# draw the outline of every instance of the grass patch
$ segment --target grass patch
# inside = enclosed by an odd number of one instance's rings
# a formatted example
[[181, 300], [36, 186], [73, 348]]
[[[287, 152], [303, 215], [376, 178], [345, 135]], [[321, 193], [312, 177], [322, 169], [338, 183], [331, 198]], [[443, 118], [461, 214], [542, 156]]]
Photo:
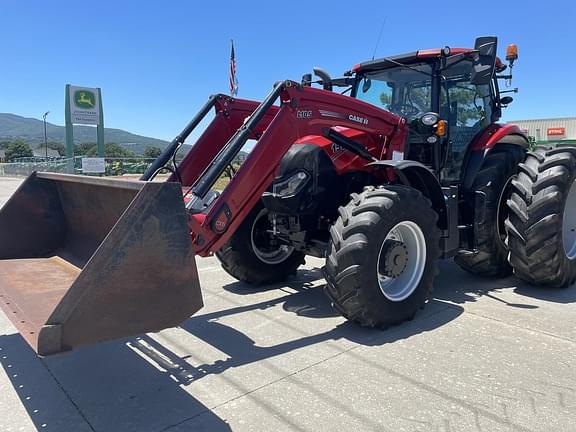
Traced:
[[213, 187], [213, 189], [220, 191], [221, 191], [230, 183], [230, 179], [227, 175], [223, 174], [216, 182]]

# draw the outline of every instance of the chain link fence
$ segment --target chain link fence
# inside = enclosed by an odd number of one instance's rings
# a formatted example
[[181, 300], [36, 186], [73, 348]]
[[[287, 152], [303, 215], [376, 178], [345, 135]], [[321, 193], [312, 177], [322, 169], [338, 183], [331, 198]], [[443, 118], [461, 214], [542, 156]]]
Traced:
[[[84, 174], [82, 171], [82, 157], [76, 157], [72, 158], [66, 158], [42, 160], [35, 158], [27, 158], [18, 162], [4, 163], [0, 163], [0, 176], [7, 177], [25, 177], [36, 171], [73, 174]], [[143, 174], [147, 168], [154, 160], [146, 158], [105, 158], [105, 176], [114, 176]]]

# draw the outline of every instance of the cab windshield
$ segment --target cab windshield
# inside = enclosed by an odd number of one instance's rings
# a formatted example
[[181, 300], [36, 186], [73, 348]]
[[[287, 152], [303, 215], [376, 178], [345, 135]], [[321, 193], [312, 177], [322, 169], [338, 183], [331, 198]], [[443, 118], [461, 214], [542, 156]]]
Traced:
[[489, 85], [476, 85], [471, 83], [472, 61], [465, 59], [442, 71], [440, 76], [439, 103], [435, 110], [432, 104], [432, 66], [426, 63], [411, 65], [409, 67], [397, 66], [362, 75], [357, 79], [356, 98], [406, 118], [409, 128], [408, 146], [410, 150], [407, 158], [431, 165], [431, 146], [426, 140], [428, 136], [420, 134], [418, 126], [422, 115], [428, 112], [435, 112], [449, 124], [447, 138], [442, 145], [443, 169], [443, 178], [450, 181], [459, 179], [462, 162], [469, 144], [477, 134], [490, 123], [493, 109], [492, 100], [493, 88]]
[[359, 82], [356, 94], [357, 98], [404, 117], [410, 119], [431, 110], [431, 79], [429, 75], [432, 71], [429, 64], [412, 65], [410, 69], [398, 66], [374, 73], [366, 74]]
[[[357, 98], [411, 120], [419, 118], [426, 112], [434, 111], [432, 104], [432, 88], [431, 79], [432, 69], [429, 63], [410, 65], [410, 68], [399, 66], [364, 75], [358, 82], [356, 92]], [[451, 126], [467, 127], [485, 125], [489, 122], [490, 115], [490, 89], [488, 85], [480, 86], [473, 85], [470, 81], [471, 61], [465, 60], [443, 71], [442, 76], [440, 94], [440, 117], [448, 121]]]

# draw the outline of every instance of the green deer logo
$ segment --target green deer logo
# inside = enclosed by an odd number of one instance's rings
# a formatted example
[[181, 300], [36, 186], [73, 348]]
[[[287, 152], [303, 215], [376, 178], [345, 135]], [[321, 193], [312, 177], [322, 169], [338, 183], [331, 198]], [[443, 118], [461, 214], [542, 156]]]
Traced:
[[96, 102], [96, 98], [94, 93], [90, 91], [84, 90], [79, 90], [74, 92], [74, 102], [77, 107], [86, 109], [90, 109], [95, 107]]

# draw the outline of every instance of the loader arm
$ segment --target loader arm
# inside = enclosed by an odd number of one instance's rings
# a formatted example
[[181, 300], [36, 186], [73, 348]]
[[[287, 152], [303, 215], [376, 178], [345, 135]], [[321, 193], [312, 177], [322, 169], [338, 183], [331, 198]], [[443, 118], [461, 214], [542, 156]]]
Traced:
[[[202, 170], [216, 155], [228, 141], [233, 134], [260, 104], [259, 102], [234, 98], [221, 94], [216, 94], [209, 97], [208, 101], [190, 121], [186, 126], [171, 142], [145, 172], [139, 180], [150, 181], [164, 168], [170, 169], [172, 173], [168, 180], [170, 182], [179, 181], [185, 186], [190, 186], [202, 174]], [[214, 118], [189, 152], [179, 165], [175, 164], [175, 155], [189, 136], [207, 116], [214, 109]], [[255, 138], [260, 137], [276, 112], [275, 108], [270, 110], [253, 134]], [[168, 166], [173, 162], [173, 167]]]
[[[233, 160], [249, 138], [258, 138], [257, 143], [239, 170], [222, 193], [205, 213], [192, 214], [189, 221], [193, 247], [196, 254], [206, 256], [216, 251], [227, 241], [273, 181], [282, 157], [294, 142], [305, 136], [325, 135], [330, 128], [340, 126], [357, 129], [372, 135], [385, 137], [390, 143], [390, 150], [402, 151], [407, 132], [406, 125], [401, 117], [377, 108], [367, 103], [334, 93], [309, 87], [303, 87], [293, 81], [285, 81], [277, 86], [249, 117], [234, 116], [235, 122], [230, 116], [229, 125], [238, 128], [225, 144], [219, 147], [225, 134], [219, 132], [215, 141], [210, 137], [211, 125], [180, 166], [184, 183], [194, 182], [190, 188], [191, 202], [202, 200], [229, 163]], [[221, 122], [216, 116], [214, 123]], [[273, 104], [279, 101], [279, 108]], [[212, 160], [208, 156], [203, 153], [210, 153]]]

